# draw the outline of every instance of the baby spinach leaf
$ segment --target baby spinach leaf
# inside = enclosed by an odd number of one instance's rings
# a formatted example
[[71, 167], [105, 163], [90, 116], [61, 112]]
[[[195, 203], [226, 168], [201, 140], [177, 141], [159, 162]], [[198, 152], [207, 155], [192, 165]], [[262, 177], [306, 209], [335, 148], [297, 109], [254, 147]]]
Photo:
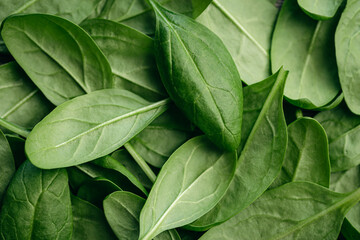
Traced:
[[111, 154], [111, 157], [115, 159], [120, 163], [130, 172], [134, 175], [145, 188], [149, 189], [151, 188], [153, 184], [150, 180], [145, 174], [139, 166], [125, 149], [121, 149]]
[[28, 137], [26, 141], [25, 148], [28, 158], [35, 165], [44, 169], [72, 166], [87, 162], [106, 155], [119, 148], [142, 130], [148, 125], [159, 115], [167, 109], [169, 103], [168, 99], [163, 100], [155, 103], [151, 103], [132, 93], [124, 90], [114, 89], [104, 89], [81, 96], [71, 100], [59, 106], [42, 120], [33, 130]]
[[[330, 189], [337, 192], [344, 193], [355, 190], [360, 187], [360, 167], [358, 166], [345, 171], [339, 172], [331, 173], [331, 182]], [[351, 240], [360, 238], [360, 203], [357, 203], [346, 215], [341, 231], [345, 238]]]
[[315, 119], [319, 121], [322, 125], [326, 131], [329, 139], [329, 147], [331, 167], [332, 172], [345, 170], [360, 164], [360, 117], [354, 114], [347, 108], [345, 104], [343, 104], [338, 107], [329, 111], [325, 111], [320, 113], [315, 116]]
[[93, 161], [92, 163], [101, 167], [114, 170], [120, 173], [130, 180], [130, 182], [138, 188], [146, 195], [148, 195], [148, 193], [146, 189], [145, 188], [136, 177], [117, 160], [110, 156], [107, 156], [100, 158]]
[[53, 107], [35, 86], [15, 62], [11, 62], [0, 66], [0, 117], [8, 121], [27, 128], [31, 128], [50, 112]]
[[153, 1], [151, 1], [157, 17], [157, 24], [155, 38], [156, 59], [162, 80], [167, 91], [176, 104], [194, 124], [198, 126], [214, 143], [224, 149], [230, 150], [234, 150], [240, 145], [241, 131], [242, 109], [242, 89], [241, 80], [231, 56], [222, 42], [217, 36], [204, 26], [185, 16], [168, 11]]
[[344, 194], [336, 193], [316, 184], [304, 182], [292, 182], [272, 190], [268, 191], [250, 206], [230, 220], [223, 224], [213, 228], [203, 235], [202, 239], [237, 239], [237, 235], [244, 239], [250, 239], [252, 240], [263, 239], [337, 239], [344, 216], [349, 210], [353, 206], [360, 200], [360, 189], [350, 193]]
[[188, 140], [193, 136], [191, 124], [181, 112], [173, 106], [157, 118], [147, 127], [130, 141], [134, 149], [143, 157], [145, 161], [156, 167], [161, 168], [166, 161], [175, 150]]
[[318, 1], [310, 0], [298, 0], [299, 7], [300, 6], [303, 10], [303, 11], [311, 17], [317, 20], [326, 20], [331, 18], [334, 17], [343, 0], [316, 0]]
[[209, 6], [200, 16], [197, 20], [218, 35], [225, 45], [231, 54], [234, 60], [242, 80], [248, 84], [253, 84], [267, 78], [270, 74], [270, 48], [271, 36], [278, 11], [274, 5], [268, 0], [213, 0]]
[[329, 187], [330, 175], [330, 166], [328, 144], [326, 133], [322, 126], [315, 120], [311, 118], [305, 117], [299, 119], [288, 126], [288, 142], [284, 162], [280, 173], [276, 180], [273, 183], [271, 187], [274, 188], [289, 182], [300, 181], [309, 181], [321, 185], [325, 187]]
[[[277, 73], [262, 82], [249, 86], [244, 89], [244, 104], [245, 108], [244, 117], [244, 128], [251, 129], [243, 135], [245, 143], [240, 155], [234, 177], [225, 195], [217, 205], [216, 207], [199, 219], [188, 226], [188, 228], [202, 231], [227, 220], [249, 205], [265, 191], [279, 174], [283, 161], [287, 144], [287, 130], [282, 106], [284, 85], [286, 80], [287, 72], [281, 69]], [[258, 99], [261, 104], [251, 102]]]
[[6, 138], [10, 146], [11, 150], [12, 151], [16, 169], [26, 160], [25, 150], [25, 140], [22, 138], [16, 135], [12, 135], [6, 134]]
[[[144, 199], [132, 193], [128, 192], [118, 192], [111, 193], [104, 201], [104, 210], [106, 218], [114, 232], [119, 239], [129, 240], [138, 239], [139, 235], [139, 220], [140, 212], [142, 208], [145, 203]], [[175, 229], [163, 232], [153, 239], [157, 240], [181, 240]]]
[[79, 187], [79, 189], [77, 193], [77, 196], [91, 203], [100, 208], [102, 207], [102, 203], [103, 201], [106, 197], [107, 196], [113, 192], [117, 191], [121, 191], [122, 189], [113, 182], [110, 180], [105, 178], [97, 177], [97, 178], [89, 180]]
[[15, 163], [10, 146], [6, 138], [1, 130], [0, 131], [0, 204], [1, 204], [3, 196], [15, 172]]
[[85, 19], [92, 12], [94, 7], [101, 1], [99, 0], [79, 0], [75, 1], [69, 0], [64, 0], [60, 1], [54, 0], [18, 0], [14, 1], [10, 0], [4, 0], [0, 2], [0, 23], [8, 16], [13, 14], [28, 13], [45, 13], [59, 16], [67, 19], [75, 23], [79, 23]]
[[114, 88], [119, 88], [128, 90], [140, 95], [145, 98], [154, 101], [158, 100], [167, 95], [165, 90], [161, 82], [155, 61], [154, 50], [154, 43], [151, 38], [125, 25], [107, 20], [97, 19], [92, 20], [88, 20], [81, 25], [90, 35], [95, 41], [107, 58], [111, 66], [114, 77]]
[[[119, 22], [138, 29], [144, 33], [150, 35], [154, 33], [155, 29], [155, 18], [154, 13], [151, 8], [147, 3], [146, 0], [106, 0], [106, 2], [101, 5], [101, 10], [98, 11], [98, 15], [92, 17], [107, 19]], [[195, 18], [200, 15], [203, 10], [208, 6], [211, 0], [159, 0], [160, 3], [167, 7], [167, 8], [176, 12], [186, 14], [187, 16]]]
[[29, 161], [25, 161], [20, 167], [13, 177], [5, 196], [0, 216], [0, 231], [2, 239], [15, 239], [19, 240], [28, 239], [62, 239], [67, 240], [71, 238], [72, 232], [72, 219], [70, 195], [66, 170], [62, 169], [52, 170], [42, 170], [35, 167]]
[[360, 37], [358, 34], [360, 27], [358, 23], [360, 19], [359, 11], [360, 9], [360, 2], [356, 0], [348, 0], [345, 10], [342, 14], [335, 34], [336, 56], [341, 86], [344, 94], [345, 101], [351, 111], [356, 114], [360, 115], [360, 99], [358, 91], [360, 87], [360, 74], [358, 70], [360, 63], [360, 56], [359, 58], [360, 50], [359, 45], [360, 41]]
[[73, 229], [72, 240], [81, 240], [85, 239], [90, 240], [96, 240], [103, 239], [101, 240], [117, 239], [107, 222], [103, 212], [98, 208], [90, 203], [79, 198], [75, 196], [71, 196], [72, 207], [73, 219]]
[[105, 57], [95, 43], [86, 32], [74, 24], [64, 19], [55, 16], [39, 14], [32, 14], [28, 15], [24, 15], [8, 17], [4, 22], [2, 27], [1, 34], [9, 50], [19, 64], [30, 78], [53, 104], [58, 105], [77, 96], [99, 89], [108, 88], [112, 86], [112, 75], [110, 66]]
[[335, 46], [333, 37], [338, 20], [338, 16], [328, 21], [316, 21], [308, 17], [301, 9], [298, 5], [296, 0], [286, 0], [282, 6], [276, 26], [274, 31], [271, 50], [271, 59], [273, 72], [282, 66], [289, 71], [289, 76], [285, 88], [285, 97], [293, 104], [302, 108], [311, 109], [318, 108], [328, 104], [338, 95], [340, 88], [335, 56]]
[[224, 195], [232, 179], [236, 165], [236, 152], [223, 152], [218, 149], [204, 136], [200, 136], [189, 140], [173, 153], [162, 168], [156, 180], [148, 198], [141, 212], [140, 219], [140, 239], [146, 240], [151, 239], [163, 231], [185, 225], [195, 220], [213, 208]]

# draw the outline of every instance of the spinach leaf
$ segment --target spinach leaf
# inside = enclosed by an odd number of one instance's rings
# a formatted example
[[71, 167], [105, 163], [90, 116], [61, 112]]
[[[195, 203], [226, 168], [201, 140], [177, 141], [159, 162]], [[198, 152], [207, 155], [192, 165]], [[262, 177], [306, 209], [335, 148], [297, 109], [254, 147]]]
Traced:
[[178, 109], [173, 106], [157, 118], [147, 127], [130, 141], [133, 147], [147, 162], [156, 167], [161, 168], [166, 161], [175, 150], [188, 140], [190, 139], [193, 134], [191, 123], [181, 113]]
[[262, 195], [257, 201], [230, 220], [223, 224], [213, 228], [200, 238], [209, 240], [214, 239], [237, 239], [237, 235], [244, 239], [252, 239], [250, 240], [263, 239], [337, 239], [343, 219], [347, 211], [360, 200], [360, 189], [350, 193], [344, 194], [336, 193], [316, 184], [304, 182], [292, 182], [275, 189], [269, 191]]
[[[331, 173], [331, 180], [330, 189], [337, 192], [344, 193], [355, 190], [360, 187], [360, 167], [358, 166], [345, 171], [339, 172]], [[357, 203], [346, 215], [341, 231], [345, 238], [350, 240], [352, 239], [356, 239], [360, 238], [360, 203]]]
[[34, 165], [46, 169], [72, 166], [87, 162], [106, 155], [116, 150], [151, 123], [152, 120], [165, 111], [169, 103], [168, 99], [163, 100], [155, 103], [151, 103], [132, 93], [124, 90], [114, 89], [106, 89], [97, 91], [75, 98], [59, 106], [42, 120], [33, 130], [28, 137], [26, 141], [25, 148], [27, 155]]
[[76, 240], [84, 240], [82, 239], [91, 240], [97, 240], [102, 239], [104, 240], [113, 239], [115, 240], [116, 238], [107, 222], [103, 212], [98, 208], [90, 203], [79, 198], [75, 196], [71, 196], [72, 207], [73, 219], [73, 233], [71, 239]]
[[[139, 235], [139, 220], [140, 212], [145, 202], [144, 199], [132, 193], [128, 192], [114, 192], [107, 197], [104, 201], [104, 209], [105, 215], [111, 227], [118, 238], [119, 239], [129, 240], [138, 239]], [[163, 232], [153, 239], [157, 240], [181, 240], [175, 229]]]
[[270, 74], [270, 48], [271, 36], [278, 11], [274, 5], [268, 0], [213, 0], [207, 9], [200, 16], [197, 20], [218, 35], [225, 45], [231, 54], [234, 60], [241, 77], [244, 82], [248, 84], [253, 84], [267, 78]]
[[15, 172], [15, 162], [12, 153], [12, 151], [8, 142], [2, 131], [0, 129], [0, 205], [4, 194]]
[[[97, 16], [93, 16], [91, 17], [107, 19], [119, 22], [138, 29], [144, 33], [150, 35], [154, 33], [155, 29], [155, 18], [154, 13], [151, 9], [151, 7], [147, 4], [146, 0], [106, 0], [105, 3], [101, 4], [99, 12]], [[210, 4], [211, 0], [159, 0], [159, 2], [171, 10], [181, 13], [186, 14], [187, 16], [195, 18], [200, 15], [203, 10]]]
[[360, 164], [360, 117], [354, 114], [347, 108], [345, 104], [343, 104], [338, 107], [329, 111], [322, 112], [316, 115], [315, 119], [319, 121], [325, 129], [329, 139], [329, 147], [331, 167], [332, 172], [345, 170]]
[[141, 169], [128, 152], [124, 149], [121, 149], [111, 154], [111, 157], [115, 159], [120, 163], [130, 172], [134, 175], [145, 188], [149, 189], [151, 188], [153, 184], [150, 180]]
[[151, 0], [152, 5], [156, 13], [157, 19], [157, 24], [155, 38], [156, 59], [162, 80], [167, 91], [175, 103], [195, 125], [196, 125], [217, 145], [224, 149], [230, 150], [234, 150], [240, 145], [241, 131], [242, 109], [242, 89], [241, 80], [231, 56], [222, 42], [217, 36], [204, 26], [185, 16], [168, 11], [158, 4]]
[[328, 144], [326, 133], [322, 126], [315, 120], [311, 118], [305, 117], [299, 119], [288, 126], [288, 142], [284, 162], [280, 173], [276, 180], [272, 184], [272, 188], [282, 185], [289, 182], [300, 181], [309, 181], [321, 185], [325, 187], [329, 187], [330, 177], [330, 166]]
[[45, 13], [59, 16], [67, 19], [76, 23], [79, 23], [85, 19], [92, 12], [94, 7], [101, 1], [99, 0], [79, 0], [75, 1], [69, 0], [64, 0], [60, 1], [54, 0], [18, 0], [14, 1], [10, 0], [4, 0], [0, 2], [0, 23], [9, 15], [25, 13]]
[[359, 12], [360, 8], [360, 2], [356, 0], [348, 0], [345, 10], [342, 14], [335, 34], [336, 56], [341, 86], [344, 94], [345, 101], [351, 111], [356, 114], [360, 115], [360, 98], [358, 92], [360, 85], [360, 74], [358, 70], [360, 63], [360, 50], [359, 46], [360, 38], [358, 34], [360, 27], [358, 23], [360, 18]]
[[251, 131], [244, 131], [243, 139], [245, 143], [240, 155], [234, 177], [227, 192], [216, 207], [199, 219], [188, 226], [188, 228], [202, 231], [227, 220], [249, 205], [265, 191], [279, 174], [284, 159], [287, 142], [287, 129], [282, 106], [284, 85], [286, 80], [287, 72], [281, 69], [277, 73], [262, 82], [244, 88], [244, 122], [243, 129], [247, 128]]
[[64, 19], [50, 15], [36, 14], [11, 16], [4, 21], [1, 32], [4, 41], [10, 52], [29, 77], [40, 89], [44, 94], [53, 104], [58, 105], [77, 96], [99, 89], [108, 88], [112, 86], [112, 75], [110, 66], [105, 57], [95, 43], [86, 32], [76, 25]]
[[331, 18], [334, 17], [341, 4], [344, 0], [319, 0], [315, 1], [311, 0], [298, 0], [299, 7], [300, 6], [303, 10], [303, 11], [311, 17], [317, 20], [326, 20]]
[[328, 21], [316, 21], [308, 17], [301, 9], [298, 5], [296, 0], [286, 0], [282, 6], [274, 32], [271, 49], [271, 59], [273, 72], [281, 66], [290, 71], [287, 83], [285, 87], [285, 97], [293, 104], [302, 108], [309, 109], [318, 108], [328, 104], [338, 95], [340, 88], [336, 63], [334, 38], [333, 38], [338, 20], [338, 16]]
[[25, 150], [25, 140], [22, 138], [16, 135], [12, 135], [6, 134], [6, 138], [10, 146], [11, 150], [12, 151], [16, 169], [26, 160]]
[[140, 239], [146, 240], [151, 239], [163, 231], [185, 225], [190, 223], [206, 213], [214, 207], [224, 195], [234, 175], [236, 164], [236, 152], [223, 152], [218, 149], [204, 136], [199, 136], [188, 141], [173, 153], [162, 168], [147, 199], [140, 216]]
[[31, 128], [50, 112], [53, 108], [52, 106], [41, 93], [32, 83], [18, 65], [14, 61], [0, 66], [0, 117], [8, 121], [27, 128]]
[[154, 43], [151, 38], [127, 26], [107, 20], [95, 19], [93, 20], [88, 20], [81, 25], [90, 35], [95, 41], [107, 58], [111, 66], [114, 77], [114, 88], [119, 88], [128, 90], [140, 95], [145, 98], [151, 101], [159, 100], [167, 95], [165, 90], [161, 82], [159, 74], [156, 66], [154, 52]]
[[27, 239], [62, 239], [67, 240], [71, 238], [72, 232], [72, 219], [70, 195], [66, 170], [62, 169], [52, 170], [42, 170], [35, 167], [29, 161], [25, 161], [20, 167], [13, 177], [5, 196], [0, 216], [0, 231], [2, 239], [16, 239], [20, 240]]

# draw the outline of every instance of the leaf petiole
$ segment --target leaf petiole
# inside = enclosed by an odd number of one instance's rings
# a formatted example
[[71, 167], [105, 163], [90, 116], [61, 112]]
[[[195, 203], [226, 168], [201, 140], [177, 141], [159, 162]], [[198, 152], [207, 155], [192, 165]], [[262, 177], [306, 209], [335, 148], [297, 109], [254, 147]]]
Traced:
[[0, 118], [0, 126], [1, 126], [21, 136], [25, 138], [29, 135], [30, 131], [27, 129], [13, 123], [9, 122], [2, 118]]

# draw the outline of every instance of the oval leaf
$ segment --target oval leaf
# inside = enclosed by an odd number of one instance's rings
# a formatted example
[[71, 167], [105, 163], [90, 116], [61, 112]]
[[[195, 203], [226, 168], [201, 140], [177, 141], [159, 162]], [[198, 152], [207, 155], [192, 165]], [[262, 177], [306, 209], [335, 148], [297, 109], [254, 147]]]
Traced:
[[54, 110], [37, 125], [35, 127], [26, 140], [25, 150], [30, 161], [35, 165], [42, 168], [56, 168], [72, 166], [93, 160], [108, 154], [119, 148], [142, 130], [148, 125], [159, 115], [166, 110], [169, 100], [164, 100], [154, 103], [150, 103], [136, 95], [124, 90], [114, 89], [106, 89], [93, 92], [66, 102]]
[[140, 239], [146, 240], [151, 239], [163, 231], [185, 225], [195, 220], [213, 208], [225, 193], [233, 177], [236, 164], [236, 154], [233, 152], [223, 152], [219, 150], [204, 136], [199, 136], [188, 141], [172, 154], [168, 161], [163, 166], [159, 174], [142, 211], [140, 217]]
[[316, 0], [318, 1], [310, 0], [298, 0], [299, 7], [300, 6], [303, 10], [303, 11], [311, 17], [317, 20], [326, 20], [331, 18], [334, 17], [343, 0]]
[[4, 239], [15, 239], [19, 240], [26, 239], [60, 239], [67, 240], [71, 238], [72, 230], [72, 219], [70, 195], [66, 170], [62, 169], [52, 170], [42, 170], [35, 167], [27, 160], [24, 164], [22, 164], [14, 176], [10, 184], [5, 196], [0, 216], [0, 230], [1, 234]]
[[176, 104], [194, 124], [198, 126], [215, 144], [224, 149], [230, 150], [234, 150], [240, 145], [241, 131], [242, 107], [242, 91], [241, 80], [231, 56], [219, 38], [205, 27], [188, 17], [171, 12], [165, 9], [151, 0], [152, 4], [157, 16], [157, 27], [155, 37], [156, 58], [162, 81], [167, 91]]
[[30, 78], [53, 104], [58, 105], [77, 96], [99, 89], [108, 88], [112, 86], [112, 75], [110, 66], [105, 57], [95, 43], [86, 32], [76, 25], [64, 19], [55, 16], [39, 14], [31, 14], [29, 15], [11, 16], [5, 20], [2, 27], [1, 34], [7, 47], [12, 55]]

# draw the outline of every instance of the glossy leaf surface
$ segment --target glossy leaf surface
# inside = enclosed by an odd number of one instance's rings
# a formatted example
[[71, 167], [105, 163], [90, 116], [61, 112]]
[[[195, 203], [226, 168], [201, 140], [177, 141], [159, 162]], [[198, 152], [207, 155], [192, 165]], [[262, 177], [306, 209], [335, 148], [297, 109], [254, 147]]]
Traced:
[[32, 128], [47, 114], [51, 111], [53, 107], [41, 93], [15, 62], [11, 62], [0, 66], [0, 117], [8, 121], [27, 128]]
[[32, 163], [42, 168], [55, 168], [73, 166], [99, 158], [112, 152], [121, 146], [146, 127], [154, 119], [159, 115], [166, 110], [169, 100], [163, 100], [155, 103], [151, 103], [132, 93], [124, 90], [114, 89], [104, 89], [81, 96], [69, 101], [59, 106], [40, 122], [33, 130], [27, 139], [25, 147], [26, 153]]
[[71, 200], [72, 204], [73, 220], [73, 229], [72, 240], [81, 240], [85, 239], [90, 240], [100, 240], [98, 239], [108, 240], [110, 239], [115, 240], [116, 238], [107, 222], [103, 212], [98, 208], [90, 203], [72, 195]]
[[215, 144], [224, 149], [230, 150], [234, 150], [240, 145], [241, 131], [242, 109], [242, 91], [241, 80], [231, 56], [222, 42], [217, 36], [204, 26], [185, 16], [168, 11], [156, 3], [152, 1], [157, 17], [157, 26], [155, 36], [155, 51], [156, 59], [162, 80], [167, 91], [174, 102], [194, 124], [198, 126]]
[[330, 176], [330, 166], [328, 144], [326, 133], [320, 124], [314, 119], [305, 117], [299, 119], [288, 126], [288, 143], [286, 151], [285, 158], [280, 174], [271, 186], [273, 188], [289, 182], [300, 181], [306, 181], [318, 184], [329, 188]]
[[257, 201], [230, 220], [223, 224], [213, 228], [200, 238], [209, 240], [214, 239], [237, 239], [237, 235], [244, 239], [250, 239], [252, 240], [263, 239], [337, 239], [346, 212], [360, 200], [360, 190], [351, 193], [343, 194], [333, 192], [316, 184], [303, 182], [293, 182], [267, 192], [258, 199]]
[[139, 239], [151, 239], [163, 231], [188, 224], [200, 217], [213, 208], [225, 193], [232, 179], [236, 165], [236, 154], [233, 152], [223, 152], [218, 149], [204, 136], [200, 136], [189, 140], [173, 153], [162, 168], [156, 180], [148, 198], [141, 212], [140, 219], [140, 235]]
[[318, 1], [310, 0], [298, 0], [299, 5], [303, 10], [306, 13], [311, 17], [317, 20], [326, 20], [331, 18], [334, 17], [343, 0], [316, 0]]
[[108, 88], [112, 87], [112, 75], [110, 66], [105, 57], [95, 43], [86, 32], [76, 25], [64, 19], [55, 16], [40, 14], [25, 15], [13, 16], [6, 19], [3, 24], [1, 34], [7, 47], [12, 55], [30, 78], [53, 104], [58, 105], [77, 96], [99, 89]]
[[322, 125], [326, 131], [329, 139], [329, 148], [330, 156], [331, 168], [332, 172], [345, 170], [360, 164], [360, 117], [354, 114], [343, 104], [338, 107], [329, 111], [322, 112], [316, 115], [315, 117]]
[[338, 19], [337, 17], [328, 21], [315, 21], [305, 14], [298, 5], [296, 0], [286, 0], [282, 6], [274, 32], [272, 41], [271, 54], [272, 70], [275, 71], [282, 66], [289, 71], [289, 76], [285, 88], [285, 97], [293, 104], [302, 108], [309, 109], [318, 108], [328, 104], [338, 95], [340, 88], [336, 64], [335, 53], [334, 35]]
[[358, 33], [360, 29], [360, 24], [358, 24], [360, 17], [359, 13], [360, 9], [360, 2], [356, 0], [348, 0], [346, 7], [341, 16], [336, 32], [335, 37], [336, 51], [337, 65], [338, 65], [340, 81], [346, 103], [351, 111], [356, 114], [360, 115], [360, 99], [358, 91], [360, 87], [360, 74], [358, 70], [360, 65], [360, 50], [359, 46], [360, 42], [360, 37]]
[[107, 58], [111, 66], [114, 77], [114, 88], [119, 88], [128, 90], [137, 94], [147, 99], [155, 101], [160, 99], [167, 95], [160, 79], [155, 61], [154, 50], [154, 43], [151, 38], [127, 26], [112, 21], [99, 19], [95, 19], [93, 20], [89, 20], [80, 25], [90, 34]]
[[225, 45], [231, 54], [234, 60], [241, 77], [244, 82], [248, 84], [253, 84], [267, 78], [270, 74], [270, 48], [271, 36], [278, 11], [274, 5], [267, 0], [213, 0], [209, 6], [200, 16], [197, 20], [218, 35]]
[[13, 175], [15, 172], [15, 163], [10, 146], [6, 138], [1, 130], [0, 131], [0, 204], [2, 201], [2, 199], [5, 192], [11, 180]]
[[92, 12], [94, 7], [101, 1], [99, 0], [77, 0], [79, 1], [65, 0], [60, 1], [54, 0], [18, 0], [14, 1], [10, 0], [5, 0], [0, 2], [0, 23], [8, 16], [14, 14], [42, 13], [45, 13], [59, 16], [67, 19], [76, 23], [79, 23], [87, 17]]
[[0, 215], [0, 230], [2, 239], [15, 239], [19, 240], [28, 239], [60, 239], [69, 240], [72, 234], [72, 219], [70, 195], [67, 175], [65, 169], [49, 170], [42, 170], [35, 167], [28, 160], [22, 164], [14, 176], [6, 193]]
[[214, 209], [187, 227], [195, 230], [202, 231], [227, 220], [249, 205], [265, 191], [279, 174], [283, 161], [287, 144], [287, 129], [282, 106], [284, 85], [286, 80], [287, 72], [282, 69], [280, 71], [262, 82], [244, 88], [244, 107], [244, 123], [243, 127], [250, 130], [244, 131], [243, 136], [245, 143], [239, 158], [234, 178], [227, 192]]

